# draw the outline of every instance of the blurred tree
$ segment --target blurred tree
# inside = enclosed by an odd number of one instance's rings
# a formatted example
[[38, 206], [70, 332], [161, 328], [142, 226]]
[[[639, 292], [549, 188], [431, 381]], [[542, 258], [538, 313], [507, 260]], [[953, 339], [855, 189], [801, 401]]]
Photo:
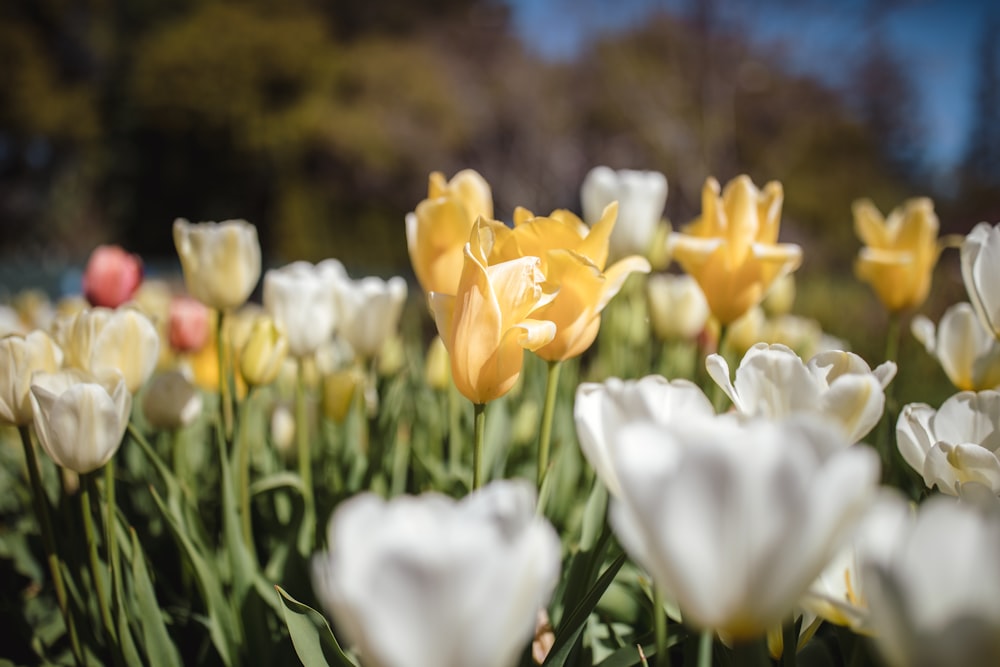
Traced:
[[997, 193], [1000, 188], [1000, 124], [996, 122], [997, 112], [1000, 107], [1000, 51], [996, 39], [997, 32], [1000, 28], [1000, 14], [994, 12], [984, 26], [978, 49], [977, 66], [977, 81], [973, 106], [973, 117], [970, 133], [966, 142], [966, 150], [961, 170], [961, 183], [959, 203], [959, 217], [964, 218], [962, 231], [968, 230], [972, 224], [981, 220], [995, 221], [1000, 218], [1000, 204], [997, 200]]

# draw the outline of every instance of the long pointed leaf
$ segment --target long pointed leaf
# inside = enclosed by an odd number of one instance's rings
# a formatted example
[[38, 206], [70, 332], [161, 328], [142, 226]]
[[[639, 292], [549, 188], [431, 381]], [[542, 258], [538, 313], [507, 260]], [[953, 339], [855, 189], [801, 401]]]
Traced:
[[308, 606], [297, 601], [279, 586], [275, 587], [283, 606], [283, 615], [291, 636], [296, 653], [305, 667], [332, 667], [327, 658], [332, 658], [334, 667], [358, 667], [343, 652], [324, 617], [320, 613]]

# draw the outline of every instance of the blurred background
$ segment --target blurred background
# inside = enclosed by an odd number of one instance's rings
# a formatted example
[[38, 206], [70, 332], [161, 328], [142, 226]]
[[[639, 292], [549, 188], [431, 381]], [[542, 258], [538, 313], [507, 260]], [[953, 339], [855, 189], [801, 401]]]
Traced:
[[267, 264], [336, 257], [367, 273], [409, 272], [402, 219], [426, 194], [428, 172], [475, 168], [493, 185], [498, 217], [508, 219], [517, 204], [544, 214], [560, 206], [579, 211], [579, 184], [593, 165], [661, 170], [671, 183], [666, 214], [677, 228], [698, 214], [701, 186], [710, 174], [723, 182], [744, 171], [758, 183], [782, 180], [786, 194], [782, 239], [805, 245], [805, 274], [848, 272], [859, 245], [852, 230], [851, 201], [867, 195], [885, 212], [911, 195], [933, 196], [945, 232], [966, 232], [979, 220], [1000, 221], [1000, 69], [997, 13], [989, 2], [965, 0], [801, 0], [239, 0], [4, 0], [0, 7], [0, 285], [7, 295], [30, 284], [58, 290], [53, 278], [82, 263], [96, 244], [114, 242], [142, 255], [150, 266], [174, 262], [171, 221], [244, 218], [258, 225]]

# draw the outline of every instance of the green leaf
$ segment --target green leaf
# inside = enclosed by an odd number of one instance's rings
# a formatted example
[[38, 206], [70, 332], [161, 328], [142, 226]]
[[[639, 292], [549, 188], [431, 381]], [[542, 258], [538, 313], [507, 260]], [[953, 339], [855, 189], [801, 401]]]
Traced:
[[223, 662], [227, 667], [233, 664], [233, 646], [238, 644], [240, 640], [230, 609], [221, 587], [218, 573], [213, 570], [182, 528], [177, 519], [170, 511], [165, 502], [155, 489], [151, 489], [154, 500], [165, 517], [175, 539], [192, 566], [197, 584], [207, 608], [209, 619], [208, 626], [211, 639]]
[[338, 667], [358, 667], [343, 652], [324, 617], [320, 613], [308, 606], [297, 601], [279, 586], [274, 586], [282, 603], [283, 615], [291, 636], [296, 653], [305, 667], [332, 666], [328, 658], [333, 658], [332, 665]]
[[132, 549], [132, 575], [142, 628], [144, 646], [151, 667], [180, 667], [181, 663], [177, 650], [167, 630], [145, 562], [145, 555], [140, 545], [136, 532], [130, 529]]
[[583, 630], [587, 620], [605, 591], [614, 579], [626, 559], [626, 555], [622, 553], [610, 564], [581, 601], [576, 606], [568, 616], [563, 619], [557, 632], [553, 646], [542, 667], [564, 667], [573, 647]]

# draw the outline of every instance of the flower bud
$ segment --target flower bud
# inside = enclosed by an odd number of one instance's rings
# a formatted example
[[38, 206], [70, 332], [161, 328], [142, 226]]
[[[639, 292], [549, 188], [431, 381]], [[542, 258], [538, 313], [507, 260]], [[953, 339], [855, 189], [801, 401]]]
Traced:
[[35, 331], [25, 336], [8, 336], [0, 339], [0, 421], [12, 425], [22, 426], [30, 423], [32, 419], [32, 406], [29, 393], [33, 373], [38, 372], [54, 373], [62, 364], [63, 352], [51, 337], [42, 331]]
[[136, 255], [128, 253], [119, 245], [100, 245], [91, 253], [82, 278], [82, 290], [86, 299], [93, 306], [116, 308], [130, 300], [142, 281], [143, 272], [141, 259]]
[[170, 344], [173, 349], [184, 352], [198, 350], [205, 346], [211, 332], [210, 311], [206, 306], [196, 299], [190, 297], [181, 296], [172, 298], [169, 308], [169, 322], [168, 327]]
[[143, 412], [146, 419], [152, 426], [159, 429], [175, 430], [191, 424], [202, 411], [203, 403], [201, 395], [191, 381], [181, 371], [168, 371], [153, 378], [146, 390], [143, 401]]
[[256, 286], [261, 274], [261, 252], [256, 227], [242, 220], [230, 220], [219, 223], [209, 222], [193, 224], [184, 219], [177, 219], [174, 223], [173, 232], [175, 244], [181, 263], [187, 289], [190, 294], [210, 308], [222, 310], [235, 308], [245, 303]]
[[288, 353], [288, 341], [283, 331], [270, 316], [261, 315], [253, 323], [249, 336], [240, 353], [240, 373], [249, 386], [262, 386], [271, 383], [277, 376]]
[[351, 368], [338, 371], [326, 376], [323, 380], [322, 403], [322, 408], [326, 417], [337, 423], [343, 423], [350, 409], [356, 390], [364, 388], [364, 377], [358, 370]]

